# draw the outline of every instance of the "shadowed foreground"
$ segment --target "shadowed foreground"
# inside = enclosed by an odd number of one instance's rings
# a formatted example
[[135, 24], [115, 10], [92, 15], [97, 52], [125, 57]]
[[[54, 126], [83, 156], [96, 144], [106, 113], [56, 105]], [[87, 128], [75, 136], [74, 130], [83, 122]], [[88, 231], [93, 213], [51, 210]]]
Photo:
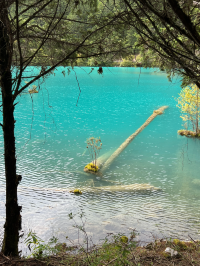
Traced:
[[[79, 266], [77, 265], [85, 266], [94, 265], [92, 266], [105, 265], [109, 265], [114, 266], [121, 265], [125, 265], [148, 266], [152, 265], [156, 266], [160, 265], [164, 266], [175, 265], [181, 266], [196, 265], [200, 265], [200, 243], [197, 241], [188, 242], [184, 242], [176, 240], [172, 241], [166, 241], [158, 240], [154, 242], [149, 244], [145, 247], [137, 247], [135, 242], [128, 241], [127, 243], [122, 242], [120, 243], [116, 241], [111, 243], [106, 242], [100, 247], [94, 246], [90, 252], [83, 251], [83, 250], [76, 253], [69, 251], [69, 247], [67, 248], [65, 244], [61, 245], [64, 248], [56, 255], [44, 258], [42, 257], [38, 259], [34, 258], [24, 259], [15, 259], [10, 257], [6, 257], [2, 254], [0, 254], [0, 265], [21, 265], [25, 266], [46, 265], [70, 265]], [[173, 257], [169, 254], [165, 252], [166, 247], [169, 247], [177, 251], [178, 251], [178, 255]]]

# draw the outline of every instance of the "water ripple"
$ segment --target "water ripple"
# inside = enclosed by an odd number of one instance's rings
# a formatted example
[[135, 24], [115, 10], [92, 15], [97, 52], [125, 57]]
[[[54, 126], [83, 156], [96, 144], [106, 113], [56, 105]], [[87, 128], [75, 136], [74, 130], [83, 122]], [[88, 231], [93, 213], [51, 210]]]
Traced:
[[[114, 68], [111, 73], [105, 69], [103, 78], [92, 72], [93, 81], [79, 69], [76, 69], [83, 90], [78, 107], [76, 107], [77, 93], [77, 84], [74, 75], [70, 74], [67, 78], [67, 88], [65, 78], [58, 72], [55, 77], [49, 78], [46, 83], [49, 95], [49, 100], [53, 108], [49, 107], [47, 100], [48, 96], [46, 90], [34, 97], [34, 118], [32, 123], [32, 103], [29, 95], [22, 96], [19, 103], [16, 107], [15, 116], [17, 121], [16, 126], [17, 172], [23, 176], [19, 189], [19, 203], [23, 206], [22, 211], [23, 227], [26, 233], [30, 229], [36, 231], [38, 235], [46, 240], [55, 233], [61, 240], [65, 241], [66, 234], [73, 239], [77, 240], [77, 231], [73, 226], [75, 221], [69, 219], [69, 213], [73, 213], [77, 224], [81, 224], [80, 213], [84, 213], [87, 230], [96, 241], [110, 232], [121, 232], [128, 233], [135, 228], [140, 232], [138, 237], [143, 242], [152, 240], [153, 237], [174, 237], [187, 238], [189, 233], [197, 240], [200, 230], [200, 219], [199, 210], [200, 200], [199, 157], [200, 144], [198, 141], [177, 136], [177, 130], [181, 128], [180, 114], [172, 97], [177, 95], [180, 90], [179, 83], [170, 87], [165, 75], [153, 75], [153, 70], [143, 70], [138, 84], [138, 70], [126, 68], [122, 69]], [[152, 113], [156, 109], [162, 105], [170, 106], [163, 115], [155, 118], [118, 157], [109, 168], [103, 179], [85, 174], [82, 169], [91, 159], [86, 149], [86, 139], [92, 136], [101, 138], [103, 144], [101, 154], [114, 152], [125, 139], [141, 126]], [[113, 192], [102, 191], [98, 193], [86, 192], [79, 196], [69, 193], [70, 189], [95, 186], [99, 187], [120, 184], [128, 185], [138, 183], [148, 183], [161, 189], [159, 191]], [[3, 229], [5, 215], [5, 184], [3, 155], [0, 159], [0, 225]], [[0, 155], [4, 153], [3, 149], [2, 132], [0, 130]], [[32, 124], [31, 138], [29, 137]]]

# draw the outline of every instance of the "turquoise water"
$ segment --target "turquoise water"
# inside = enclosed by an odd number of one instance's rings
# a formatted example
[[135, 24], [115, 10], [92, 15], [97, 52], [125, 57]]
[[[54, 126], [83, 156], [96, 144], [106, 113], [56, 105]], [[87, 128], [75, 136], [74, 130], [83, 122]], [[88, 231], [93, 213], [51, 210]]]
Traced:
[[[155, 69], [125, 68], [104, 68], [104, 75], [98, 75], [96, 69], [89, 75], [90, 68], [76, 68], [64, 77], [62, 73], [63, 68], [58, 68], [55, 76], [49, 77], [41, 87], [38, 94], [31, 95], [23, 94], [20, 98], [15, 112], [16, 122], [17, 170], [23, 177], [22, 182], [19, 187], [19, 202], [22, 206], [23, 228], [26, 234], [30, 228], [44, 239], [48, 239], [52, 234], [58, 237], [60, 241], [65, 241], [67, 235], [77, 243], [78, 239], [77, 229], [73, 227], [74, 221], [69, 219], [68, 214], [73, 213], [78, 224], [82, 223], [78, 216], [82, 211], [86, 220], [85, 226], [89, 236], [97, 242], [109, 233], [122, 232], [128, 234], [133, 228], [140, 234], [136, 237], [144, 243], [158, 237], [177, 237], [188, 240], [190, 234], [195, 239], [199, 238], [200, 222], [199, 208], [200, 204], [200, 179], [199, 172], [200, 158], [199, 154], [200, 148], [199, 140], [182, 137], [177, 135], [177, 130], [183, 128], [180, 114], [173, 96], [177, 97], [180, 90], [180, 81], [175, 77], [173, 83], [169, 83], [165, 74]], [[102, 138], [102, 148], [100, 155], [111, 153], [120, 146], [122, 142], [143, 124], [153, 111], [163, 105], [170, 106], [163, 115], [157, 117], [144, 129], [112, 164], [105, 174], [103, 180], [98, 177], [84, 174], [83, 169], [91, 160], [86, 148], [86, 139], [92, 136]], [[84, 193], [80, 196], [73, 195], [65, 191], [61, 192], [55, 190], [75, 188], [85, 185], [105, 186], [113, 184], [109, 180], [123, 184], [148, 183], [161, 189], [155, 192], [120, 192]], [[5, 181], [3, 169], [3, 148], [2, 131], [0, 131], [0, 223], [2, 230], [5, 216]], [[79, 94], [79, 90], [76, 75], [80, 86], [81, 92], [77, 107], [76, 105]]]

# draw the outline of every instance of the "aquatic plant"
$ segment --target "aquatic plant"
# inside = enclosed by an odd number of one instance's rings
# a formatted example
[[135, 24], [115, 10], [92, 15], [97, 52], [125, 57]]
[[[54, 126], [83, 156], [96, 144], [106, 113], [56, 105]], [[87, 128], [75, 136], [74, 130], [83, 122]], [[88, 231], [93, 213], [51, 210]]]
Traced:
[[86, 165], [84, 169], [87, 169], [88, 171], [97, 172], [99, 168], [96, 164], [96, 166], [92, 163], [90, 163]]
[[[188, 127], [192, 127], [193, 130], [195, 134], [191, 134], [189, 135], [196, 136], [200, 133], [199, 122], [200, 116], [200, 104], [199, 89], [195, 84], [191, 84], [191, 85], [184, 88], [181, 91], [178, 98], [176, 99], [178, 103], [177, 106], [181, 111], [182, 115], [180, 116], [185, 123], [186, 131]], [[186, 135], [185, 132], [184, 134], [180, 134], [182, 135]]]
[[[30, 94], [34, 93], [38, 93], [37, 86], [36, 85], [32, 85], [32, 87], [29, 86], [28, 89], [28, 91]], [[25, 81], [26, 85], [28, 82], [29, 81]]]
[[38, 87], [36, 85], [32, 85], [32, 89], [31, 87], [28, 91], [30, 93], [38, 93], [38, 90], [36, 88]]
[[[87, 139], [87, 148], [91, 156], [92, 160], [92, 164], [89, 164], [89, 167], [93, 168], [98, 169], [96, 164], [97, 160], [100, 150], [102, 147], [102, 145], [100, 137], [98, 138], [91, 137]], [[94, 172], [96, 172], [95, 170]]]
[[82, 194], [81, 190], [77, 189], [72, 190], [74, 191], [70, 191], [73, 192], [75, 194]]

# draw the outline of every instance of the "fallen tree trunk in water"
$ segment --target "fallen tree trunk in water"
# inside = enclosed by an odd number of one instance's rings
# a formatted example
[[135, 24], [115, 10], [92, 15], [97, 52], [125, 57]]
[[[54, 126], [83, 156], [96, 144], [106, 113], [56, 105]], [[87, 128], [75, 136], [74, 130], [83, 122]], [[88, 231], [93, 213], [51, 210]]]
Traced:
[[102, 174], [110, 165], [116, 158], [131, 142], [148, 124], [158, 115], [159, 115], [163, 114], [164, 110], [168, 108], [168, 106], [164, 106], [154, 111], [152, 115], [148, 118], [144, 124], [130, 136], [123, 142], [120, 146], [108, 159], [104, 164], [102, 168], [101, 169]]
[[123, 192], [140, 191], [150, 191], [159, 190], [159, 188], [157, 187], [152, 186], [149, 184], [143, 183], [145, 184], [139, 184], [121, 185], [104, 186], [100, 187], [82, 187], [81, 190], [83, 192], [91, 192], [95, 193], [102, 192]]
[[[88, 187], [86, 186], [80, 187], [80, 190], [82, 192], [89, 192], [93, 193], [104, 192], [122, 192], [141, 191], [151, 191], [160, 190], [160, 188], [152, 186], [152, 185], [145, 183], [141, 184], [138, 184], [122, 185], [103, 186], [99, 187]], [[36, 191], [40, 191], [57, 192], [74, 192], [75, 190], [79, 190], [79, 189], [72, 189], [68, 188], [64, 189], [56, 188], [48, 188], [30, 187], [25, 187], [21, 186], [19, 190], [20, 191], [27, 191], [28, 189]]]

